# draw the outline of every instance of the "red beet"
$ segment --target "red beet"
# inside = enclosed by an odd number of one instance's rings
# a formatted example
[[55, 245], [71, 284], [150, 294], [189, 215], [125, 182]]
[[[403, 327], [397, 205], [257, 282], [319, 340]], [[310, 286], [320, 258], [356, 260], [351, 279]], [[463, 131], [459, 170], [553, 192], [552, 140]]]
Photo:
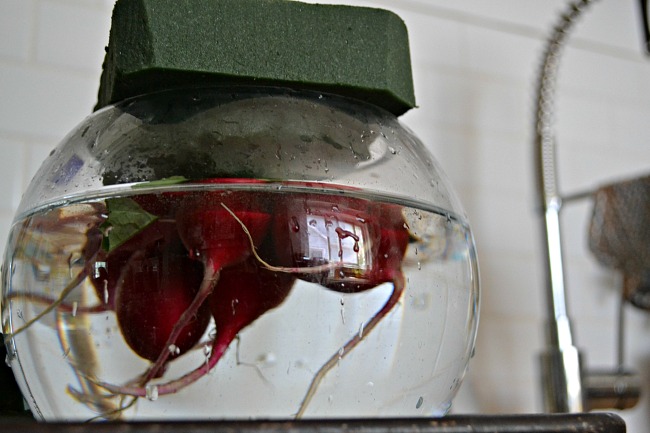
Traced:
[[[212, 344], [210, 355], [207, 361], [196, 369], [175, 380], [166, 383], [155, 385], [157, 396], [174, 393], [199, 379], [209, 372], [219, 361], [239, 332], [266, 312], [280, 305], [288, 295], [295, 279], [291, 274], [271, 272], [261, 267], [255, 259], [251, 258], [245, 262], [223, 270], [209, 298], [209, 308], [215, 321], [217, 332]], [[142, 381], [139, 386], [129, 386], [119, 387], [106, 384], [102, 384], [105, 388], [117, 393], [143, 397], [147, 395], [147, 390]]]
[[[245, 260], [251, 253], [250, 240], [242, 228], [242, 223], [246, 226], [255, 244], [259, 245], [266, 235], [271, 217], [271, 202], [260, 193], [252, 191], [238, 191], [213, 191], [190, 193], [182, 200], [176, 215], [177, 228], [184, 244], [195, 258], [206, 265], [206, 274]], [[252, 179], [248, 180], [236, 178], [237, 179], [211, 179], [202, 182], [211, 184], [220, 183], [240, 184], [245, 182], [255, 184], [264, 182]]]
[[[250, 241], [243, 230], [241, 224], [224, 208], [220, 206], [204, 209], [192, 205], [188, 211], [182, 211], [177, 217], [178, 228], [184, 243], [194, 258], [203, 262], [206, 267], [206, 273], [214, 273], [225, 267], [231, 266], [245, 260], [251, 253]], [[266, 234], [271, 217], [267, 212], [238, 210], [234, 212], [237, 217], [249, 230], [253, 240], [256, 243], [260, 242]]]
[[237, 267], [224, 270], [209, 302], [211, 312], [214, 318], [217, 329], [217, 337], [215, 342], [232, 340], [239, 331], [247, 326], [264, 313], [280, 304], [287, 296], [295, 278], [289, 274], [272, 272], [262, 268], [254, 259], [250, 259]]
[[[200, 264], [190, 259], [180, 239], [173, 221], [161, 217], [168, 217], [174, 210], [173, 202], [161, 194], [149, 194], [131, 198], [146, 211], [153, 214], [158, 218], [125, 242], [109, 252], [102, 251], [102, 258], [96, 261], [94, 271], [90, 278], [105, 308], [115, 310], [121, 331], [128, 345], [142, 358], [155, 361], [163, 350], [167, 350], [173, 358], [180, 355], [196, 344], [206, 329], [210, 315], [207, 307], [196, 311], [171, 344], [166, 344], [172, 332], [174, 326], [191, 303], [201, 283], [203, 271]], [[160, 367], [153, 375], [158, 375], [163, 371]]]
[[[176, 213], [176, 227], [185, 247], [190, 251], [190, 256], [203, 263], [203, 278], [193, 300], [187, 307], [184, 313], [175, 324], [164, 347], [175, 345], [184, 328], [192, 319], [212, 293], [222, 269], [238, 264], [251, 255], [251, 239], [256, 245], [260, 244], [266, 235], [271, 216], [266, 210], [267, 205], [257, 193], [230, 191], [206, 191], [186, 194], [180, 203]], [[169, 350], [162, 350], [140, 383], [144, 385], [153, 378], [158, 376], [170, 355]], [[249, 231], [250, 239], [240, 224], [245, 224]]]
[[115, 300], [116, 289], [120, 278], [130, 259], [138, 252], [142, 253], [144, 249], [156, 243], [159, 243], [174, 237], [178, 238], [174, 224], [168, 223], [163, 223], [158, 220], [152, 223], [139, 233], [109, 253], [103, 250], [99, 252], [93, 271], [89, 277], [101, 302], [107, 310], [115, 310], [116, 305]]
[[[201, 309], [208, 308], [218, 328], [208, 360], [196, 369], [175, 380], [155, 385], [158, 396], [176, 392], [202, 377], [216, 365], [239, 332], [269, 310], [279, 305], [288, 295], [295, 277], [318, 282], [328, 289], [348, 293], [357, 293], [387, 282], [393, 283], [393, 292], [382, 308], [364, 324], [363, 330], [350, 339], [317, 371], [296, 415], [301, 417], [321, 381], [330, 369], [360, 343], [400, 301], [405, 285], [401, 265], [409, 239], [409, 234], [399, 206], [375, 203], [368, 200], [337, 195], [315, 194], [278, 196], [273, 198], [274, 212], [270, 209], [272, 202], [261, 193], [250, 191], [184, 193], [175, 216], [180, 237], [193, 258], [203, 263], [203, 279], [192, 301], [180, 300], [184, 310], [174, 325], [151, 368], [137, 384], [125, 386], [101, 385], [121, 395], [146, 396], [146, 384], [159, 374], [170, 355], [168, 347], [181, 342], [185, 328]], [[262, 246], [259, 254], [251, 249], [251, 243]], [[144, 203], [147, 208], [154, 210], [158, 203]], [[155, 358], [156, 349], [142, 357]], [[272, 219], [272, 237], [268, 234]], [[234, 183], [257, 181], [238, 180]], [[214, 180], [223, 184], [224, 179]]]
[[204, 307], [198, 309], [182, 329], [172, 345], [166, 344], [175, 325], [191, 304], [202, 280], [203, 271], [200, 265], [188, 257], [186, 251], [176, 238], [169, 241], [161, 241], [134, 253], [123, 269], [122, 276], [117, 286], [115, 308], [121, 332], [129, 346], [140, 356], [154, 362], [163, 350], [167, 350], [171, 357], [179, 356], [195, 345], [206, 330], [210, 315], [208, 309]]
[[224, 270], [210, 298], [209, 304], [216, 326], [217, 331], [208, 360], [202, 365], [193, 371], [174, 381], [157, 386], [158, 395], [174, 393], [201, 378], [215, 367], [239, 332], [265, 313], [281, 304], [288, 295], [294, 282], [295, 278], [289, 274], [272, 272], [260, 267], [253, 258], [244, 263]]
[[382, 204], [378, 206], [380, 233], [380, 240], [377, 253], [377, 261], [373, 267], [370, 280], [376, 285], [386, 282], [391, 282], [396, 278], [396, 274], [401, 273], [401, 268], [406, 248], [410, 239], [410, 235], [400, 206], [389, 204]]

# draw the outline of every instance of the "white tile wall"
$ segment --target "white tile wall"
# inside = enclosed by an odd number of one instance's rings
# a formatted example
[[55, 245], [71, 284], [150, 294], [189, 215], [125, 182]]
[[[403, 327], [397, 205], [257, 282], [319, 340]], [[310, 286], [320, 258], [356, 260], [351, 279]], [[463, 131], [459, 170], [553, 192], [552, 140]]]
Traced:
[[11, 212], [17, 208], [22, 194], [23, 182], [22, 173], [25, 166], [25, 155], [26, 143], [20, 140], [6, 138], [8, 139], [0, 139], [0, 152], [3, 156], [0, 160], [0, 173], [3, 173], [3, 185], [0, 189], [0, 211]]
[[46, 65], [38, 64], [6, 64], [0, 70], [0, 93], [4, 102], [0, 107], [0, 129], [8, 133], [32, 137], [47, 137], [53, 139], [61, 138], [91, 111], [96, 99], [98, 81], [95, 73], [82, 74], [61, 69], [51, 69]]
[[79, 69], [94, 73], [103, 60], [105, 52], [97, 49], [97, 44], [103, 41], [107, 46], [110, 27], [110, 22], [106, 20], [107, 11], [96, 7], [83, 7], [79, 4], [49, 1], [39, 3], [36, 13], [37, 28], [36, 37], [36, 61], [43, 64], [59, 66], [74, 70]]
[[32, 18], [34, 6], [32, 0], [5, 0], [2, 4], [2, 14], [0, 14], [0, 55], [9, 59], [14, 59], [22, 61], [27, 61], [30, 55], [32, 36], [34, 26]]
[[[458, 189], [474, 228], [481, 262], [483, 301], [477, 348], [465, 386], [454, 406], [458, 412], [515, 413], [540, 411], [537, 358], [543, 347], [544, 302], [542, 260], [533, 176], [532, 126], [534, 82], [546, 35], [566, 3], [562, 0], [332, 0], [319, 2], [376, 6], [393, 9], [405, 19], [410, 32], [418, 108], [402, 118], [430, 147]], [[112, 0], [0, 0], [0, 161], [0, 244], [1, 248], [20, 195], [43, 158], [68, 131], [90, 112], [95, 100], [104, 47], [107, 41]], [[556, 116], [561, 189], [574, 192], [619, 178], [650, 172], [650, 60], [640, 54], [639, 19], [635, 0], [601, 0], [583, 17], [565, 53], [560, 72]], [[578, 345], [585, 351], [589, 366], [614, 366], [615, 318], [619, 277], [595, 264], [587, 252], [585, 234], [590, 208], [587, 202], [568, 206], [563, 216], [570, 312], [573, 316]], [[626, 353], [630, 365], [640, 370], [647, 385], [650, 381], [650, 315], [629, 308]], [[631, 433], [645, 432], [650, 424], [650, 385], [637, 408], [622, 413]]]

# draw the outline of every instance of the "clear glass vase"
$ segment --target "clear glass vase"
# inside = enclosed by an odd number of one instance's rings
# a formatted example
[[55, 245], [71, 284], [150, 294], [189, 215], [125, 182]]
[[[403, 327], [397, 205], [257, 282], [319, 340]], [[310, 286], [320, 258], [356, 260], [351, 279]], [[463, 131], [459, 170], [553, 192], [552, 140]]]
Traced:
[[478, 317], [479, 285], [475, 248], [468, 221], [441, 168], [421, 143], [395, 116], [373, 105], [335, 95], [275, 88], [211, 88], [159, 92], [131, 99], [96, 111], [71, 132], [45, 161], [26, 192], [13, 223], [3, 263], [2, 320], [11, 365], [32, 412], [41, 420], [250, 419], [427, 417], [445, 415], [464, 375], [473, 349]]

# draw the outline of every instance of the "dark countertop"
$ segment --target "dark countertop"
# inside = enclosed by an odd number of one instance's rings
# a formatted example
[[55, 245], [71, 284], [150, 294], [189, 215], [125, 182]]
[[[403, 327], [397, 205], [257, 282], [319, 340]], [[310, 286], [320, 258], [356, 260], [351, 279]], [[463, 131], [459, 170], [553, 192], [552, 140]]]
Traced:
[[573, 414], [482, 415], [452, 416], [435, 419], [332, 420], [322, 421], [314, 420], [290, 421], [190, 422], [92, 423], [37, 423], [31, 420], [12, 418], [0, 419], [0, 433], [79, 433], [91, 431], [95, 433], [293, 433], [526, 433], [625, 433], [626, 429], [624, 421], [618, 415], [607, 413]]

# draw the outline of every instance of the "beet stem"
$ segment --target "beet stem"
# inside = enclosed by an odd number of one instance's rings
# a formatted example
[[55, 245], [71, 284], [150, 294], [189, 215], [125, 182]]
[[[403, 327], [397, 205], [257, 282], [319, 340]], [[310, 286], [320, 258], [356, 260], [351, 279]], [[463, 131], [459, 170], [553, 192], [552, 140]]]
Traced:
[[[151, 385], [151, 387], [155, 387], [157, 391], [157, 396], [161, 396], [175, 393], [206, 375], [218, 362], [226, 351], [234, 338], [234, 335], [226, 335], [226, 338], [216, 338], [213, 345], [213, 349], [209, 359], [194, 370], [174, 380], [164, 383]], [[99, 386], [114, 394], [123, 396], [128, 395], [136, 397], [147, 397], [147, 387], [142, 382], [137, 386], [126, 385], [120, 386], [89, 379]]]
[[193, 383], [211, 371], [215, 366], [229, 347], [235, 336], [229, 336], [225, 338], [226, 339], [217, 337], [211, 354], [209, 359], [196, 369], [177, 379], [166, 383], [158, 385], [158, 395], [165, 395], [175, 393], [181, 389]]
[[321, 382], [329, 371], [342, 359], [346, 356], [362, 341], [367, 337], [370, 333], [393, 309], [399, 302], [402, 296], [405, 286], [404, 277], [402, 271], [397, 271], [393, 281], [394, 287], [393, 292], [384, 305], [367, 323], [363, 325], [362, 330], [354, 335], [344, 346], [327, 360], [320, 368], [313, 378], [309, 388], [302, 401], [299, 410], [295, 415], [296, 419], [301, 419], [316, 392]]
[[205, 273], [201, 285], [189, 307], [185, 310], [173, 328], [159, 356], [149, 369], [140, 384], [143, 386], [156, 376], [163, 367], [171, 354], [169, 347], [174, 344], [182, 332], [184, 327], [189, 323], [212, 292], [218, 281], [220, 273], [220, 266], [218, 267], [209, 259], [205, 266]]

